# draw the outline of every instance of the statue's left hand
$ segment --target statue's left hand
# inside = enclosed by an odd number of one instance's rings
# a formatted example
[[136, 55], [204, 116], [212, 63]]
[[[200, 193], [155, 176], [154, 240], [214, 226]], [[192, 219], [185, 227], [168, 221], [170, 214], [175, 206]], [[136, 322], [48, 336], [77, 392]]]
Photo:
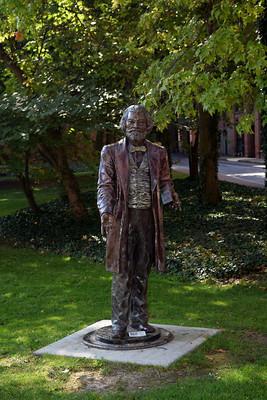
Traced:
[[168, 207], [175, 210], [180, 211], [182, 211], [181, 202], [177, 193], [175, 191], [173, 194], [173, 201], [168, 204]]
[[108, 213], [103, 213], [101, 217], [101, 233], [104, 238], [106, 238], [108, 234], [111, 230], [113, 226], [114, 222], [114, 217], [113, 215]]
[[168, 204], [168, 207], [176, 211], [182, 211], [181, 203], [173, 202], [172, 202]]

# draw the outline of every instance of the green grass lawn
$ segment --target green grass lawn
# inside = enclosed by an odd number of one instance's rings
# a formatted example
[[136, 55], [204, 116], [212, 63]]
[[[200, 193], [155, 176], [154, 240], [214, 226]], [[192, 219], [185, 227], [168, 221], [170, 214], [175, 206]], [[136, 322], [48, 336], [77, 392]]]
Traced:
[[[198, 399], [209, 400], [266, 399], [267, 360], [266, 291], [266, 278], [262, 277], [223, 285], [207, 283], [193, 283], [183, 282], [169, 276], [152, 273], [150, 279], [149, 298], [151, 321], [161, 323], [218, 328], [224, 329], [221, 333], [210, 339], [198, 349], [166, 369], [150, 367], [142, 367], [97, 361], [55, 356], [34, 357], [32, 352], [37, 349], [65, 336], [98, 320], [110, 318], [110, 293], [111, 275], [105, 271], [103, 265], [93, 264], [86, 259], [77, 259], [50, 254], [43, 254], [27, 249], [14, 249], [2, 246], [0, 250], [0, 273], [1, 277], [0, 312], [1, 339], [0, 380], [0, 400], [93, 399]], [[134, 392], [127, 392], [118, 385], [119, 392], [104, 393], [82, 392], [78, 393], [69, 390], [69, 383], [77, 373], [108, 377], [112, 374], [116, 375], [120, 370], [132, 374], [140, 372], [144, 374], [150, 371], [158, 376], [167, 372], [176, 377], [173, 384], [167, 384], [162, 380], [160, 387], [138, 390], [138, 381]]]
[[[0, 191], [0, 217], [5, 215], [14, 214], [18, 209], [24, 208], [28, 206], [28, 204], [23, 191], [18, 188], [12, 189], [5, 189]], [[54, 199], [58, 197], [58, 193], [54, 187], [44, 187], [42, 188], [35, 188], [34, 192], [38, 205]]]
[[[13, 214], [18, 210], [22, 208], [28, 207], [27, 200], [18, 182], [18, 187], [16, 188], [0, 189], [0, 217], [6, 215]], [[40, 185], [34, 185], [34, 192], [37, 204], [41, 204], [55, 199], [59, 197], [60, 189], [56, 186], [56, 181], [52, 181], [48, 187], [47, 183]], [[91, 189], [95, 189], [96, 183], [96, 177], [89, 172], [79, 172], [75, 174], [77, 177], [82, 191], [86, 191]], [[2, 177], [1, 176], [0, 181], [3, 182], [7, 179]], [[13, 177], [12, 180], [16, 181], [16, 178]]]
[[[191, 282], [179, 280], [176, 276], [151, 274], [149, 292], [150, 322], [222, 329], [221, 333], [211, 338], [196, 350], [167, 368], [145, 367], [101, 361], [53, 356], [35, 357], [33, 351], [101, 319], [109, 319], [111, 310], [110, 297], [111, 275], [105, 271], [103, 265], [94, 263], [86, 258], [75, 258], [27, 249], [18, 249], [1, 245], [0, 250], [0, 271], [1, 281], [0, 306], [0, 400], [88, 400], [98, 399], [161, 400], [177, 399], [182, 400], [266, 400], [267, 364], [267, 325], [266, 318], [267, 300], [266, 293], [267, 287], [264, 273], [252, 275], [248, 278], [225, 284]], [[249, 195], [242, 192], [234, 198], [231, 191], [222, 207], [215, 211], [204, 211], [205, 220], [211, 227], [211, 217], [216, 220], [223, 215], [225, 231], [234, 217], [239, 218], [246, 208], [246, 217], [257, 218], [256, 207], [263, 207], [263, 195], [251, 199]], [[111, 389], [100, 392], [77, 390], [84, 387], [76, 376], [93, 376], [94, 382], [113, 380], [120, 374], [134, 377], [134, 389], [130, 391], [119, 382]], [[18, 189], [0, 190], [0, 216], [12, 213], [27, 205], [22, 192]], [[190, 226], [194, 226], [196, 231], [201, 230], [197, 220], [192, 223], [190, 213], [193, 206], [200, 213], [195, 203], [186, 210], [191, 200], [190, 195], [184, 206], [184, 234], [191, 235]], [[56, 188], [41, 186], [35, 190], [38, 203], [45, 202], [58, 197]], [[167, 217], [167, 234], [176, 236], [181, 229], [180, 214], [174, 218], [171, 214]], [[83, 190], [95, 189], [95, 178], [90, 181], [82, 173], [79, 178]], [[175, 174], [175, 178], [185, 178], [185, 174]], [[147, 376], [147, 381], [144, 385], [140, 379]], [[247, 232], [251, 232], [252, 225], [248, 225]]]

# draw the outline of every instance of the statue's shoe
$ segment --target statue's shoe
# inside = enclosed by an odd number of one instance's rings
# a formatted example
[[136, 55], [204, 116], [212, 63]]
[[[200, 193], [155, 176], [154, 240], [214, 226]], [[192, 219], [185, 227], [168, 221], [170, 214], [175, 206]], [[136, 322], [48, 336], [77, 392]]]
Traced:
[[153, 325], [148, 324], [132, 323], [131, 326], [134, 330], [141, 331], [145, 331], [147, 333], [154, 333], [156, 329], [152, 326]]
[[124, 339], [126, 335], [126, 330], [116, 329], [112, 329], [112, 336], [111, 334], [112, 339]]

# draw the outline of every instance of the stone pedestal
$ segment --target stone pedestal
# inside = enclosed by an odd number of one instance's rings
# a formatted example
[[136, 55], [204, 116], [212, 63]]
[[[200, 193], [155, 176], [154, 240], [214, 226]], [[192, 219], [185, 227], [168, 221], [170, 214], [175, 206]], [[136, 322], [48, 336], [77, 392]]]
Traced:
[[161, 328], [155, 328], [155, 331], [151, 333], [147, 333], [144, 331], [137, 331], [133, 329], [129, 329], [126, 333], [125, 338], [115, 339], [112, 336], [112, 327], [113, 326], [109, 325], [88, 333], [83, 337], [83, 342], [89, 347], [93, 347], [101, 349], [112, 350], [135, 350], [149, 348], [157, 346], [161, 346], [169, 342], [174, 338], [172, 334], [165, 329]]
[[50, 354], [74, 357], [81, 357], [91, 359], [96, 359], [120, 362], [133, 363], [143, 365], [150, 365], [167, 367], [172, 363], [197, 347], [210, 337], [218, 333], [218, 329], [188, 327], [171, 325], [153, 324], [158, 329], [162, 329], [168, 331], [173, 336], [173, 340], [158, 346], [143, 349], [115, 350], [100, 349], [86, 345], [83, 340], [84, 336], [103, 327], [110, 325], [111, 321], [107, 320], [102, 320], [70, 335], [60, 340], [38, 350], [33, 353], [39, 356], [46, 354]]

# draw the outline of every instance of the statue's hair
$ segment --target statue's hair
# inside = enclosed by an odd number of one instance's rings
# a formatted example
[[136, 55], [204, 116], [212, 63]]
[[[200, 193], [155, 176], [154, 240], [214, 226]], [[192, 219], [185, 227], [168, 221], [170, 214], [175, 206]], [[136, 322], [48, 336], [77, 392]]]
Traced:
[[126, 120], [127, 122], [129, 112], [142, 111], [144, 114], [146, 119], [147, 125], [147, 129], [148, 133], [152, 130], [154, 123], [153, 125], [153, 121], [150, 115], [144, 106], [140, 104], [136, 105], [130, 105], [124, 112], [120, 122], [120, 127], [123, 132], [127, 131], [126, 130]]

